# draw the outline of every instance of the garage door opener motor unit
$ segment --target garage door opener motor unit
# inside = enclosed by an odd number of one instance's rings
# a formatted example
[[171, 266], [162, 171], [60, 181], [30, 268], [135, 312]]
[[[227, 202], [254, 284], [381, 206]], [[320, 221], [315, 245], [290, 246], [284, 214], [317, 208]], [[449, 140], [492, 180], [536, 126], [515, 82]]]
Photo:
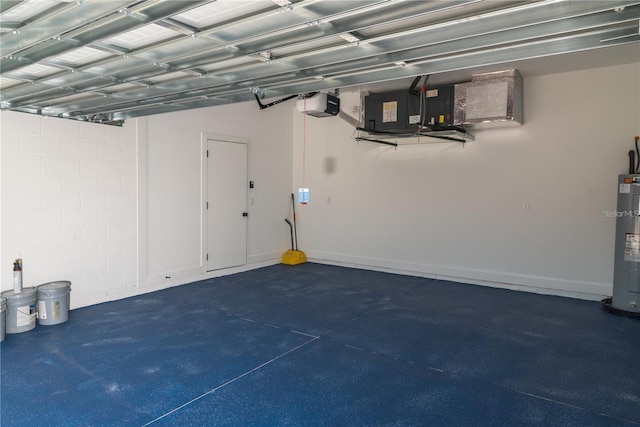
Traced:
[[336, 96], [326, 93], [319, 92], [309, 96], [303, 96], [297, 100], [296, 107], [298, 111], [316, 117], [327, 117], [336, 116], [340, 110], [340, 99]]

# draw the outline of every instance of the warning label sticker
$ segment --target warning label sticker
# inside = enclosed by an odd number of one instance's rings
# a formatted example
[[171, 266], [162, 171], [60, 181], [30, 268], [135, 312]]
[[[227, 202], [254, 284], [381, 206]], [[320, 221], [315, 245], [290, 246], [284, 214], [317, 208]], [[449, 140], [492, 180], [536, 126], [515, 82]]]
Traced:
[[397, 101], [392, 101], [388, 102], [383, 102], [383, 116], [382, 120], [384, 123], [389, 122], [397, 122], [398, 118], [398, 105]]
[[31, 325], [35, 322], [36, 314], [35, 304], [25, 306], [17, 307], [17, 311], [16, 324], [17, 327], [23, 327]]
[[52, 301], [51, 304], [52, 318], [55, 319], [60, 319], [60, 301]]
[[38, 303], [38, 318], [41, 319], [47, 319], [46, 306], [46, 302], [42, 300], [39, 300]]
[[421, 120], [420, 119], [420, 115], [410, 115], [408, 119], [409, 120], [409, 124], [419, 124]]
[[623, 194], [630, 193], [631, 191], [631, 184], [629, 184], [621, 183], [619, 186], [619, 193]]
[[636, 262], [640, 262], [640, 234], [636, 233], [625, 233], [625, 261]]

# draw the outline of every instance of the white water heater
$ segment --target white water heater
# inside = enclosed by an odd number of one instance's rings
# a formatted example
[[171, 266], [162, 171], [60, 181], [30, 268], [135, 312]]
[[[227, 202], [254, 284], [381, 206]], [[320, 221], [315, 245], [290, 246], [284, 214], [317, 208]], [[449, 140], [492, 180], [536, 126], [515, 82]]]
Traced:
[[631, 313], [640, 313], [640, 174], [625, 174], [618, 177], [618, 192], [616, 218], [615, 260], [614, 267], [613, 290], [611, 305], [615, 310]]

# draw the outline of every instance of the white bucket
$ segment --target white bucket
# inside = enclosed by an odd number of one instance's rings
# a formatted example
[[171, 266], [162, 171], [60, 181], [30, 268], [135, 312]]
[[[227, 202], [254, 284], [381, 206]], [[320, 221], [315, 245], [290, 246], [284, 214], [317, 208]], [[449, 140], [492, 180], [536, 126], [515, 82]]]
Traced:
[[12, 290], [6, 291], [1, 294], [6, 300], [7, 305], [6, 326], [6, 334], [22, 333], [34, 329], [36, 325], [36, 289], [33, 287], [25, 287], [19, 294]]
[[0, 342], [4, 341], [5, 337], [6, 325], [6, 310], [7, 312], [6, 298], [2, 297], [0, 297]]
[[68, 316], [70, 301], [70, 288], [71, 282], [67, 281], [57, 281], [43, 284], [37, 287], [38, 315], [38, 323], [41, 325], [53, 325], [63, 323], [68, 320]]

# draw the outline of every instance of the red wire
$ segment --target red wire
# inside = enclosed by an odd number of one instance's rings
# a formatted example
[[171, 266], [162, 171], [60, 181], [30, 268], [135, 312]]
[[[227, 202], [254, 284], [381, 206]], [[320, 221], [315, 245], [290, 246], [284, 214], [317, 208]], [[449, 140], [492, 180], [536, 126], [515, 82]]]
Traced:
[[[306, 163], [306, 117], [307, 113], [303, 114], [303, 142], [302, 165], [302, 187], [306, 189], [306, 169], [305, 171]], [[306, 113], [306, 97], [304, 100], [304, 110]]]

